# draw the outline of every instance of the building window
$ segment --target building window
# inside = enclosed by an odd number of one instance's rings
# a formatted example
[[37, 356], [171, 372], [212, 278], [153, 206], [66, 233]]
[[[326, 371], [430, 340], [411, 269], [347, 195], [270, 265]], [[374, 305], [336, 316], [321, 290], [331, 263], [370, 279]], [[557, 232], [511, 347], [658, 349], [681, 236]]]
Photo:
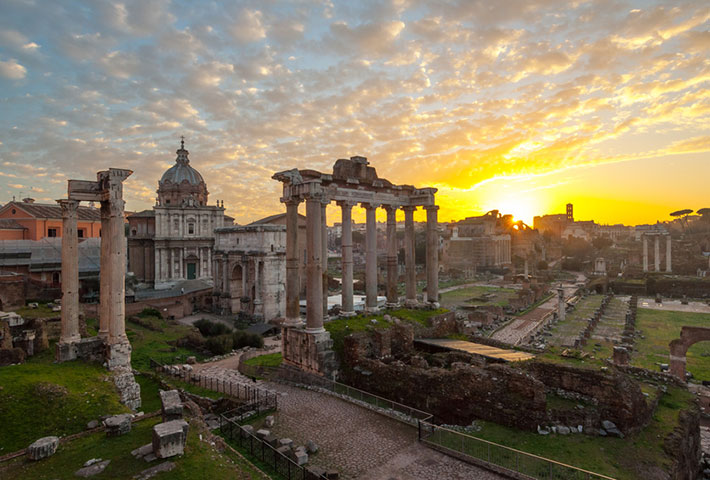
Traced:
[[194, 225], [193, 223], [189, 223], [188, 226], [188, 233], [190, 234], [194, 234]]
[[169, 205], [170, 204], [170, 200], [168, 199], [165, 200], [166, 205]]
[[55, 228], [49, 228], [47, 234], [48, 237], [57, 237], [57, 229]]
[[78, 238], [84, 238], [84, 229], [78, 229], [77, 232]]
[[15, 215], [16, 213], [16, 209], [12, 209], [12, 214]]
[[137, 230], [135, 229], [133, 229], [131, 234], [133, 235], [131, 236], [136, 236], [137, 234]]

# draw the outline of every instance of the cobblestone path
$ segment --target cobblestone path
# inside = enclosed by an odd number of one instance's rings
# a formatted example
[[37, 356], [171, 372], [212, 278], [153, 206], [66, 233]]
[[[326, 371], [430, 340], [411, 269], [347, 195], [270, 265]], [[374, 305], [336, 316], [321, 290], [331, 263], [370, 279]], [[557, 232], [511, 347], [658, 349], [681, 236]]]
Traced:
[[319, 452], [310, 459], [312, 464], [339, 470], [343, 479], [392, 480], [447, 479], [458, 480], [470, 479], [491, 480], [505, 478], [491, 472], [460, 461], [428, 448], [418, 442], [416, 429], [368, 410], [322, 393], [278, 384], [266, 383], [267, 390], [280, 392], [278, 411], [275, 415], [275, 425], [271, 430], [276, 436], [292, 438], [297, 445], [304, 445], [309, 440], [313, 440], [319, 447]]

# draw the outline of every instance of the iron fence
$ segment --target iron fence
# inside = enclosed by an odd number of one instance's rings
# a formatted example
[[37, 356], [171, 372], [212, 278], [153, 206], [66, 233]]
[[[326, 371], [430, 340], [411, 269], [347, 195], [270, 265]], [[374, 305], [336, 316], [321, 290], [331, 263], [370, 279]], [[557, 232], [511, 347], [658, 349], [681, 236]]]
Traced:
[[240, 425], [238, 421], [228, 416], [230, 412], [220, 415], [220, 431], [223, 436], [253, 457], [267, 465], [281, 478], [291, 480], [327, 480], [326, 476], [297, 463], [292, 459], [280, 452], [273, 446], [255, 435]]
[[495, 466], [497, 470], [507, 473], [516, 473], [518, 477], [543, 480], [614, 480], [613, 478], [532, 454], [491, 442], [443, 427], [436, 425], [425, 420], [420, 420], [418, 431], [420, 441], [444, 452], [466, 457], [476, 463], [485, 466]]

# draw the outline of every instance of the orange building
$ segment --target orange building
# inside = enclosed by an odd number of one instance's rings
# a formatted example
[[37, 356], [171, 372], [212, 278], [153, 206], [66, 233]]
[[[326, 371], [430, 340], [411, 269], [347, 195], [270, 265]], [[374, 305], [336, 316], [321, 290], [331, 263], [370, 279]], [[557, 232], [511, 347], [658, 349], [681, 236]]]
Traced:
[[[0, 208], [0, 240], [38, 240], [48, 237], [62, 237], [62, 214], [61, 207], [57, 204], [40, 204], [31, 199], [25, 199], [21, 202], [10, 202]], [[100, 210], [94, 207], [78, 206], [78, 238], [99, 238], [101, 225]]]

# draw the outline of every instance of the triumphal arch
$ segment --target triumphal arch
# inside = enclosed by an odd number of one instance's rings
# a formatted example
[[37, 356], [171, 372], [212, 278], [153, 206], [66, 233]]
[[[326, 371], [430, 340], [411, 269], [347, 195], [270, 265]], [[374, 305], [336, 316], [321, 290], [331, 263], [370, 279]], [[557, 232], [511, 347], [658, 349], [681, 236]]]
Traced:
[[[330, 337], [323, 327], [323, 321], [327, 311], [327, 291], [326, 208], [332, 201], [341, 207], [342, 215], [342, 315], [354, 315], [353, 292], [352, 207], [358, 204], [366, 210], [366, 243], [365, 312], [377, 311], [377, 252], [376, 209], [383, 208], [386, 213], [387, 276], [386, 283], [387, 307], [398, 306], [397, 274], [396, 210], [403, 209], [405, 218], [405, 276], [406, 290], [405, 305], [411, 307], [417, 306], [415, 258], [414, 211], [421, 206], [427, 212], [426, 235], [426, 304], [438, 307], [438, 250], [437, 207], [435, 203], [436, 188], [416, 188], [410, 185], [396, 185], [378, 176], [365, 157], [356, 156], [349, 159], [337, 159], [331, 174], [305, 169], [294, 169], [275, 173], [272, 178], [283, 183], [283, 194], [281, 202], [286, 204], [286, 317], [282, 349], [285, 362], [305, 370], [323, 374], [331, 373], [334, 363]], [[302, 202], [306, 203], [306, 278], [306, 314], [305, 327], [300, 317], [299, 301], [298, 206]]]
[[[119, 391], [122, 403], [134, 409], [140, 408], [140, 388], [133, 377], [131, 365], [131, 346], [125, 331], [125, 289], [126, 255], [125, 222], [123, 192], [123, 181], [131, 175], [131, 170], [112, 168], [98, 172], [96, 181], [68, 180], [68, 199], [57, 200], [62, 209], [62, 302], [60, 339], [56, 346], [56, 360], [60, 362], [81, 358], [103, 361], [112, 373], [112, 377]], [[81, 338], [79, 331], [79, 298], [78, 237], [77, 228], [78, 206], [81, 201], [100, 202], [101, 217], [100, 288], [99, 330], [97, 337]]]

